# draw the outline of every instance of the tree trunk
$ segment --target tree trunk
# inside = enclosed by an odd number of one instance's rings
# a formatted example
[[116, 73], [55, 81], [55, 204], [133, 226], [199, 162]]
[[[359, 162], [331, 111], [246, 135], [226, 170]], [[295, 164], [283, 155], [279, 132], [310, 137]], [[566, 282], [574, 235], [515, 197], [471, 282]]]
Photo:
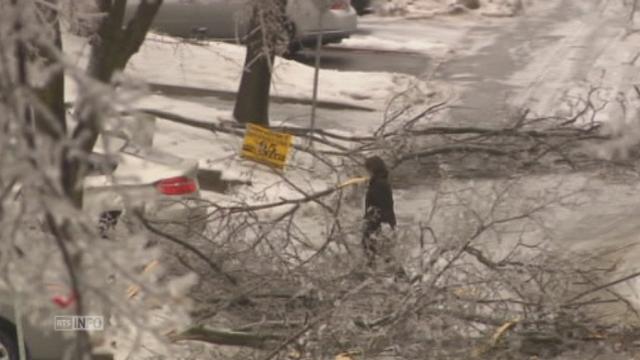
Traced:
[[[124, 69], [128, 61], [140, 48], [163, 0], [142, 0], [131, 20], [124, 27], [124, 18], [127, 0], [95, 0], [101, 13], [106, 13], [105, 17], [100, 24], [97, 31], [98, 39], [92, 45], [87, 72], [88, 76], [101, 82], [108, 83], [115, 72]], [[97, 109], [92, 103], [81, 100], [76, 108], [76, 117], [80, 121], [73, 134], [72, 139], [81, 152], [86, 154], [91, 152], [99, 135], [101, 117]], [[62, 169], [63, 176], [62, 183], [65, 192], [78, 208], [82, 206], [82, 180], [86, 174], [86, 167], [81, 159], [69, 156], [69, 151], [67, 151], [63, 160]]]
[[[241, 123], [252, 123], [269, 127], [269, 99], [272, 69], [275, 58], [277, 43], [282, 34], [274, 33], [281, 30], [283, 24], [268, 24], [275, 19], [285, 19], [286, 0], [275, 0], [269, 5], [262, 4], [258, 1], [254, 2], [248, 35], [246, 39], [246, 52], [244, 68], [233, 113], [236, 120]], [[265, 8], [272, 5], [273, 9]]]
[[[20, 36], [15, 39], [15, 56], [17, 69], [17, 85], [20, 90], [17, 97], [21, 97], [30, 87], [27, 70], [28, 66], [27, 53], [27, 46]], [[16, 103], [18, 107], [18, 118], [24, 120], [23, 131], [25, 138], [29, 146], [33, 149], [34, 143], [33, 125], [30, 111], [27, 106], [21, 99], [17, 99]], [[24, 27], [21, 9], [18, 0], [12, 0], [11, 4], [18, 13], [14, 22], [13, 29], [15, 33], [21, 35]]]
[[[43, 107], [35, 112], [35, 117], [36, 127], [39, 133], [47, 135], [55, 141], [64, 137], [67, 131], [66, 120], [65, 98], [64, 91], [65, 86], [64, 71], [59, 68], [51, 77], [49, 81], [38, 88], [37, 93]], [[46, 6], [40, 5], [38, 8], [44, 16], [44, 20], [51, 26], [54, 34], [54, 45], [61, 54], [63, 49], [58, 11], [52, 9], [58, 8], [58, 0], [45, 0], [52, 6]], [[47, 66], [53, 66], [58, 63], [57, 54], [53, 54], [50, 50], [44, 47], [38, 47], [39, 56]]]
[[272, 64], [275, 57], [270, 53], [267, 58], [262, 52], [261, 46], [248, 44], [247, 46], [245, 62], [245, 69], [243, 73], [233, 113], [236, 120], [241, 123], [252, 123], [261, 125], [267, 127], [269, 126], [269, 101], [271, 78], [271, 73], [270, 64]]

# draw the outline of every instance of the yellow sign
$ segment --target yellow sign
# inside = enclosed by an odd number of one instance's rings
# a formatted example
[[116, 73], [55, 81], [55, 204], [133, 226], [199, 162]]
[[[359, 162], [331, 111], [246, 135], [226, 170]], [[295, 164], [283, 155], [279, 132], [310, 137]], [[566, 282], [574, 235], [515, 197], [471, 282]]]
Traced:
[[289, 134], [274, 132], [269, 129], [253, 124], [248, 124], [242, 148], [242, 157], [271, 166], [282, 170], [286, 166], [287, 157], [293, 142], [293, 136]]

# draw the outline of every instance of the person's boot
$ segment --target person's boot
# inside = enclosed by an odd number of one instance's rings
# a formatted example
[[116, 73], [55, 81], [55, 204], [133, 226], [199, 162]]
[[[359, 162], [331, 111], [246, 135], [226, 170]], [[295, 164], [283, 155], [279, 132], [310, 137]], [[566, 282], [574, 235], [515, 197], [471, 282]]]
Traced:
[[366, 264], [368, 269], [373, 271], [377, 269], [376, 268], [375, 256], [371, 255], [368, 255], [367, 258], [367, 262]]

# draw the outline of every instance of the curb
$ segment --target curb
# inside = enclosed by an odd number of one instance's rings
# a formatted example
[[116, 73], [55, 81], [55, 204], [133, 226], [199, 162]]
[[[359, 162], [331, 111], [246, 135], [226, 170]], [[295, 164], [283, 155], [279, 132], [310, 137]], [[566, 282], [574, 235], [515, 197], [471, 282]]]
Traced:
[[[235, 101], [236, 96], [236, 92], [224, 90], [199, 88], [156, 83], [149, 83], [150, 90], [169, 96], [211, 96], [230, 101]], [[373, 112], [378, 110], [368, 107], [345, 103], [317, 100], [317, 106], [321, 108], [343, 110], [353, 110]], [[270, 100], [277, 103], [285, 103], [311, 105], [312, 99], [270, 95]]]

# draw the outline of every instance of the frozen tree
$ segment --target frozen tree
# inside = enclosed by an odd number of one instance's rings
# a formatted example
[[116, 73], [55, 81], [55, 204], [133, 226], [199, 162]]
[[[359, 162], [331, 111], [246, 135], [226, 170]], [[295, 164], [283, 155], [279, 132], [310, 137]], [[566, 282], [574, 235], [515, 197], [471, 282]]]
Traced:
[[[144, 249], [146, 242], [144, 234], [133, 231], [112, 242], [101, 240], [95, 220], [88, 217], [81, 209], [81, 189], [89, 155], [107, 117], [118, 118], [118, 108], [128, 108], [128, 102], [119, 97], [112, 75], [124, 68], [128, 60], [139, 48], [161, 1], [140, 1], [129, 21], [125, 23], [126, 0], [99, 0], [94, 3], [57, 0], [13, 0], [0, 2], [0, 150], [0, 266], [2, 270], [1, 287], [11, 292], [13, 298], [22, 303], [26, 319], [47, 330], [52, 328], [53, 315], [63, 312], [50, 302], [51, 295], [44, 291], [52, 283], [56, 284], [57, 304], [63, 306], [71, 305], [75, 314], [104, 313], [108, 308], [114, 320], [122, 325], [112, 330], [140, 334], [141, 330], [154, 331], [158, 325], [150, 321], [149, 306], [175, 306], [170, 323], [187, 315], [182, 309], [182, 292], [164, 286], [148, 287], [158, 279], [141, 276], [139, 269], [158, 255], [156, 249]], [[88, 69], [80, 68], [66, 56], [63, 44], [64, 24], [87, 24], [92, 45]], [[74, 116], [67, 115], [64, 106], [64, 84], [65, 78], [79, 89]], [[76, 350], [69, 353], [70, 358], [78, 359], [90, 357], [91, 343], [84, 332], [79, 332]], [[126, 291], [131, 284], [140, 284], [144, 301], [127, 302]], [[127, 88], [126, 82], [119, 80], [117, 86]]]
[[236, 120], [242, 123], [254, 123], [269, 126], [268, 112], [272, 72], [276, 55], [281, 54], [286, 50], [289, 42], [290, 26], [285, 13], [287, 0], [257, 0], [251, 2], [251, 12], [247, 34], [243, 38], [246, 45], [246, 52], [244, 68], [233, 113]]
[[[242, 39], [246, 44], [246, 51], [244, 68], [234, 108], [234, 118], [241, 123], [254, 123], [269, 126], [269, 97], [273, 68], [276, 55], [282, 55], [294, 50], [299, 44], [294, 43], [295, 25], [287, 18], [286, 9], [291, 3], [285, 0], [250, 1], [250, 18], [247, 33]], [[324, 14], [334, 2], [333, 0], [315, 0], [311, 2], [318, 10], [319, 14]], [[322, 29], [321, 20], [323, 16], [319, 16], [317, 28]]]
[[[127, 7], [127, 0], [96, 0], [97, 12], [105, 15], [100, 19], [92, 41], [87, 74], [90, 78], [102, 83], [108, 83], [116, 71], [123, 70], [129, 60], [139, 49], [143, 42], [154, 17], [162, 3], [162, 0], [141, 0], [130, 20], [125, 23], [125, 11]], [[79, 124], [74, 131], [73, 135], [79, 149], [84, 152], [90, 152], [94, 145], [100, 129], [100, 109], [93, 104], [81, 98], [77, 106], [76, 115]], [[65, 176], [63, 184], [65, 191], [77, 204], [81, 204], [81, 193], [78, 189], [78, 185], [84, 174], [84, 170], [79, 159], [71, 156], [65, 156], [62, 171]]]

